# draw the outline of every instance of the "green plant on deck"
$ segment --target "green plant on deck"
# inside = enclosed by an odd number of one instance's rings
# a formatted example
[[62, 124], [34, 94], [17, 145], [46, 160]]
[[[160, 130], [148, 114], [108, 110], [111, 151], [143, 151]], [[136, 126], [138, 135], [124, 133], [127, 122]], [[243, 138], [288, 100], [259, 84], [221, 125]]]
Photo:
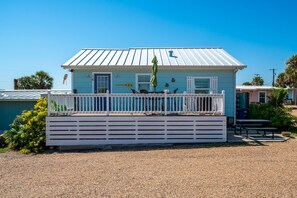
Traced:
[[23, 153], [28, 153], [32, 152], [37, 153], [41, 152], [45, 150], [45, 132], [46, 124], [45, 120], [47, 115], [47, 98], [41, 98], [36, 103], [33, 110], [25, 111], [20, 115], [16, 117], [12, 124], [10, 125], [11, 129], [4, 132], [3, 136], [7, 139], [6, 141], [10, 149], [19, 150]]
[[56, 111], [66, 111], [67, 110], [67, 106], [65, 105], [58, 105], [55, 101], [51, 101], [51, 109], [52, 109]]

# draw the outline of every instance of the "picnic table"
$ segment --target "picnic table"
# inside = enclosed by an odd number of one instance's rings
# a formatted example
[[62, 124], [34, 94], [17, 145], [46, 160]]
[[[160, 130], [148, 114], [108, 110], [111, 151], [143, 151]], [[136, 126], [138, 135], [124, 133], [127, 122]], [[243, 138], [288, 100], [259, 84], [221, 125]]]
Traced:
[[274, 133], [277, 129], [278, 128], [268, 126], [271, 122], [271, 120], [261, 119], [238, 119], [236, 122], [235, 134], [237, 134], [237, 129], [241, 130], [240, 131], [240, 135], [242, 134], [242, 130], [245, 130], [246, 132], [247, 137], [249, 137], [249, 131], [253, 130], [257, 131], [257, 134], [259, 134], [259, 131], [263, 131], [264, 132], [264, 136], [266, 136], [266, 132], [271, 131], [272, 133], [272, 139], [274, 139]]

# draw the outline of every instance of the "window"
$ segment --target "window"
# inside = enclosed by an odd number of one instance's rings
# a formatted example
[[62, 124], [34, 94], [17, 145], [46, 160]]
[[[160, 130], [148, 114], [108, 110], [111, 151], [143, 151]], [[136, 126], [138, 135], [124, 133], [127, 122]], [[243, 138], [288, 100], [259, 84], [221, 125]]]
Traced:
[[151, 77], [151, 74], [136, 74], [136, 90], [138, 91], [142, 90], [151, 91], [151, 85], [150, 81]]
[[210, 78], [194, 78], [194, 93], [203, 94], [209, 94], [210, 92]]
[[266, 92], [259, 92], [259, 102], [261, 103], [265, 103], [266, 101]]
[[191, 76], [187, 76], [187, 91], [188, 93], [207, 94], [214, 93], [214, 94], [218, 93], [218, 78], [217, 76], [209, 77], [201, 77]]

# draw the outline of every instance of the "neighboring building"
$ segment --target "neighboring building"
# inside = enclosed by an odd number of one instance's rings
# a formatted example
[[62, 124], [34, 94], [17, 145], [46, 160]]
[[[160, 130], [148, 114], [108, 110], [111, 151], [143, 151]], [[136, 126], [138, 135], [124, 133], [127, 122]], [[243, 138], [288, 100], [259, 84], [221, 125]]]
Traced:
[[[33, 109], [34, 105], [35, 105], [37, 100], [43, 96], [47, 95], [47, 90], [0, 90], [0, 118], [1, 116], [0, 125], [0, 132], [9, 129], [9, 125], [12, 123], [16, 116], [21, 114], [24, 110], [29, 110]], [[69, 90], [52, 90], [52, 92], [57, 93], [68, 93], [71, 91]]]
[[[267, 86], [236, 86], [236, 93], [243, 95], [247, 95], [249, 101], [249, 105], [251, 103], [265, 103], [269, 101], [268, 96], [273, 90], [274, 89], [281, 89], [277, 87]], [[286, 103], [296, 105], [296, 89], [290, 88], [286, 88], [288, 91], [288, 97]], [[245, 96], [239, 96], [237, 97], [244, 98], [245, 98]]]
[[[224, 142], [227, 138], [226, 121], [228, 117], [235, 118], [236, 75], [237, 71], [245, 68], [245, 66], [221, 48], [132, 48], [128, 49], [83, 49], [61, 66], [71, 72], [73, 94], [68, 95], [50, 94], [51, 105], [47, 119], [47, 146], [76, 145], [159, 143], [171, 143]], [[152, 74], [152, 60], [155, 55], [158, 61], [158, 68], [157, 77], [158, 85], [154, 91], [150, 82]]]

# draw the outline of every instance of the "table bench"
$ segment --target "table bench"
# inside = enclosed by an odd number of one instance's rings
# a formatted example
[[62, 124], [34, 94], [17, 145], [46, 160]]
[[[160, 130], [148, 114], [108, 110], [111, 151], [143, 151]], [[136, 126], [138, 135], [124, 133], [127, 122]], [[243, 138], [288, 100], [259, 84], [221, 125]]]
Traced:
[[[249, 131], [253, 130], [257, 131], [257, 134], [259, 134], [259, 131], [263, 131], [264, 132], [264, 136], [266, 136], [266, 132], [271, 131], [272, 133], [272, 139], [274, 139], [274, 134], [277, 129], [278, 128], [267, 126], [267, 124], [271, 123], [271, 121], [270, 120], [258, 119], [238, 119], [236, 123], [235, 134], [237, 134], [237, 129], [241, 130], [240, 131], [240, 135], [242, 135], [242, 130], [245, 130], [246, 132], [247, 138], [249, 135]], [[266, 127], [265, 125], [266, 124]]]
[[276, 130], [278, 129], [274, 127], [247, 127], [243, 129], [247, 130], [246, 131], [247, 136], [248, 138], [249, 131], [252, 130], [256, 130], [258, 134], [260, 132], [258, 131], [262, 131], [264, 132], [264, 136], [266, 136], [266, 132], [271, 131], [272, 133], [272, 139], [274, 139], [274, 135]]

